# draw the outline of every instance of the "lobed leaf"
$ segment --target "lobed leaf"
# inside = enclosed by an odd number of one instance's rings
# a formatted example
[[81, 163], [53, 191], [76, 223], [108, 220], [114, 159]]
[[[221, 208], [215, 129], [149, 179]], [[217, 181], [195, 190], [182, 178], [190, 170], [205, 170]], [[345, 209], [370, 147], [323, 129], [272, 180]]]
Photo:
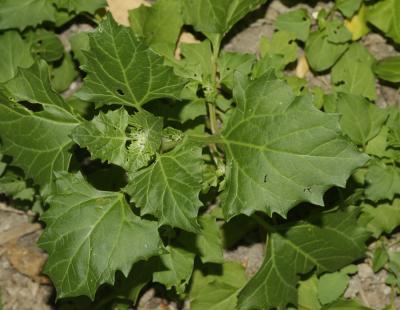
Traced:
[[86, 60], [83, 68], [88, 74], [84, 81], [83, 87], [76, 95], [83, 100], [92, 101], [103, 104], [118, 104], [130, 106], [139, 106], [145, 103], [158, 98], [178, 98], [186, 81], [173, 74], [173, 69], [163, 64], [163, 58], [154, 52], [143, 42], [139, 40], [129, 28], [118, 25], [109, 13], [105, 20], [99, 25], [95, 31], [89, 34], [90, 51], [84, 53]]
[[323, 206], [323, 194], [331, 185], [345, 186], [346, 180], [354, 169], [364, 164], [367, 159], [366, 155], [361, 154], [340, 134], [338, 116], [323, 113], [314, 108], [310, 97], [295, 97], [287, 84], [278, 80], [269, 81], [264, 77], [250, 82], [243, 78], [237, 78], [234, 94], [237, 107], [231, 115], [221, 134], [222, 142], [225, 147], [227, 161], [226, 176], [226, 188], [223, 194], [222, 208], [227, 219], [241, 213], [250, 214], [257, 210], [263, 211], [270, 215], [276, 213], [285, 216], [289, 210], [302, 201], [306, 201]]
[[158, 234], [157, 223], [142, 219], [132, 212], [122, 193], [99, 191], [86, 182], [80, 173], [76, 174], [59, 173], [47, 201], [51, 208], [43, 214], [42, 220], [47, 224], [38, 244], [50, 254], [44, 270], [50, 277], [57, 290], [58, 298], [86, 295], [93, 299], [97, 289], [103, 283], [114, 284], [115, 272], [119, 269], [126, 277], [134, 263], [159, 254], [161, 241]]
[[201, 147], [198, 146], [186, 140], [169, 152], [161, 154], [157, 154], [155, 162], [149, 166], [136, 172], [129, 174], [130, 181], [125, 190], [130, 196], [133, 202], [142, 209], [143, 214], [151, 214], [158, 218], [159, 225], [169, 225], [173, 227], [178, 227], [191, 232], [196, 232], [200, 229], [197, 220], [198, 210], [202, 204], [198, 197], [201, 187], [202, 176]]

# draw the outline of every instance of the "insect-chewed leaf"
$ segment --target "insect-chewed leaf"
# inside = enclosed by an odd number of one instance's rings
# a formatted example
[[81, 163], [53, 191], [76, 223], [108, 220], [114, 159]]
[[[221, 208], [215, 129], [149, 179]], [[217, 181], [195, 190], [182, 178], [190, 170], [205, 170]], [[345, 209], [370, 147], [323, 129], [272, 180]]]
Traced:
[[76, 95], [84, 100], [107, 104], [119, 104], [131, 106], [141, 105], [151, 100], [164, 97], [177, 98], [181, 91], [185, 81], [174, 74], [172, 68], [163, 64], [163, 58], [154, 52], [143, 42], [138, 39], [130, 28], [118, 25], [109, 14], [93, 33], [89, 34], [90, 50], [84, 53], [87, 59], [83, 68], [88, 74], [85, 79], [83, 88]]
[[159, 254], [161, 241], [158, 234], [156, 223], [141, 219], [132, 212], [122, 193], [99, 191], [86, 182], [81, 174], [73, 174], [61, 173], [58, 177], [47, 200], [51, 208], [43, 214], [42, 219], [47, 225], [39, 241], [39, 245], [49, 253], [49, 259], [45, 268], [45, 273], [49, 275], [57, 290], [59, 298], [83, 295], [93, 298], [98, 287], [104, 283], [113, 283], [116, 270], [121, 270], [126, 277], [133, 264], [138, 261]]
[[270, 235], [268, 239], [265, 259], [257, 274], [251, 279], [239, 294], [239, 310], [252, 309], [259, 309], [284, 308], [288, 303], [297, 304], [297, 283], [299, 279], [298, 274], [304, 274], [315, 268], [317, 273], [328, 271], [332, 272], [363, 256], [365, 252], [365, 242], [369, 235], [366, 230], [357, 224], [358, 211], [356, 209], [349, 211], [339, 211], [324, 214], [307, 222], [300, 222], [279, 228]]
[[130, 177], [130, 182], [125, 189], [137, 206], [141, 208], [144, 214], [151, 214], [155, 216], [159, 219], [159, 225], [168, 225], [181, 228], [185, 230], [194, 232], [199, 230], [199, 225], [197, 221], [198, 210], [202, 204], [198, 196], [201, 189], [202, 174], [201, 155], [201, 147], [191, 143], [186, 140], [180, 144], [174, 149], [167, 153], [157, 155], [155, 162], [150, 166], [129, 175]]
[[118, 165], [132, 172], [146, 165], [158, 149], [161, 143], [161, 136], [163, 124], [162, 119], [152, 115], [151, 113], [144, 111], [139, 112], [130, 117], [122, 107], [121, 109], [109, 112], [105, 114], [101, 112], [92, 120], [83, 122], [73, 131], [72, 138], [82, 147], [87, 147], [93, 157]]
[[226, 188], [223, 197], [223, 208], [225, 216], [229, 218], [241, 213], [250, 214], [258, 209], [270, 214], [275, 212], [283, 216], [298, 203], [306, 201], [323, 206], [323, 194], [331, 185], [344, 186], [347, 179], [354, 169], [364, 164], [369, 157], [358, 152], [354, 146], [341, 135], [337, 115], [324, 113], [314, 108], [310, 97], [295, 97], [287, 84], [278, 80], [268, 81], [263, 78], [248, 82], [246, 77], [237, 77], [234, 95], [237, 107], [230, 117], [221, 134], [227, 157]]

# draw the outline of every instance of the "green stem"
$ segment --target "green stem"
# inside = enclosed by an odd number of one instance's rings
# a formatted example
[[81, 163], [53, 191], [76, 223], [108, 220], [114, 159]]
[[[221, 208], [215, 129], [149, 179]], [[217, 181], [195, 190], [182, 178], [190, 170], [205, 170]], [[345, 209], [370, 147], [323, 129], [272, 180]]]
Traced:
[[208, 110], [209, 114], [210, 128], [211, 132], [213, 135], [218, 134], [218, 125], [217, 121], [215, 104], [213, 103], [208, 103]]

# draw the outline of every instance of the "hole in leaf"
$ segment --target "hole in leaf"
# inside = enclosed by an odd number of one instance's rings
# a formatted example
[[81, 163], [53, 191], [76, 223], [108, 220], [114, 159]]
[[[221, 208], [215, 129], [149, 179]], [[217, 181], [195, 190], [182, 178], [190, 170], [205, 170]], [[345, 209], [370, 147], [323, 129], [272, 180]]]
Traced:
[[117, 94], [118, 94], [122, 96], [126, 95], [125, 94], [123, 90], [119, 89], [116, 90]]

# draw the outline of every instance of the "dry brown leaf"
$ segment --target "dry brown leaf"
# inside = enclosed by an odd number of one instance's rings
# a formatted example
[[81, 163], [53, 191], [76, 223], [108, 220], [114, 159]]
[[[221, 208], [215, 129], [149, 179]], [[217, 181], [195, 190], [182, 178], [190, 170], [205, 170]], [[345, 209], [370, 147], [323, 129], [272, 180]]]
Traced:
[[129, 26], [128, 11], [136, 8], [143, 4], [149, 6], [149, 1], [143, 0], [107, 0], [108, 4], [108, 8], [109, 10], [112, 14], [114, 19], [120, 24], [127, 26]]
[[309, 71], [309, 66], [306, 58], [305, 55], [303, 55], [298, 58], [298, 60], [296, 70], [296, 76], [300, 78], [304, 78]]

